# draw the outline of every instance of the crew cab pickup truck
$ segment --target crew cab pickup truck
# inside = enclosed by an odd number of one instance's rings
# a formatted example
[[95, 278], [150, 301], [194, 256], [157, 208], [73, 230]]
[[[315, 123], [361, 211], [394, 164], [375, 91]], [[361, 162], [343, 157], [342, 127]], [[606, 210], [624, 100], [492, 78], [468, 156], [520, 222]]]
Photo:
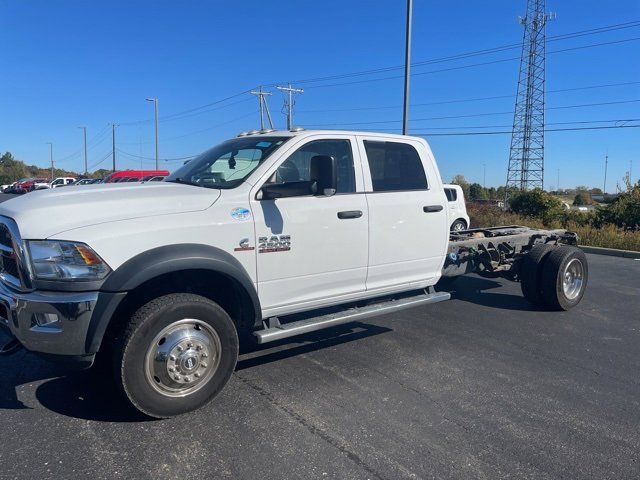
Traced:
[[0, 205], [0, 323], [11, 336], [1, 348], [6, 354], [22, 347], [52, 359], [72, 361], [88, 368], [97, 356], [110, 359], [117, 387], [135, 408], [152, 417], [169, 417], [199, 408], [220, 392], [232, 374], [238, 357], [239, 339], [251, 339], [263, 343], [373, 316], [449, 299], [451, 294], [434, 285], [468, 272], [520, 281], [525, 298], [547, 308], [568, 309], [580, 302], [587, 283], [587, 262], [572, 232], [535, 230], [518, 226], [448, 232], [451, 221], [443, 184], [432, 153], [426, 140], [407, 136], [341, 131], [311, 131], [306, 130], [246, 132], [207, 151], [168, 176], [162, 183], [89, 185], [81, 189], [54, 189], [10, 200]]

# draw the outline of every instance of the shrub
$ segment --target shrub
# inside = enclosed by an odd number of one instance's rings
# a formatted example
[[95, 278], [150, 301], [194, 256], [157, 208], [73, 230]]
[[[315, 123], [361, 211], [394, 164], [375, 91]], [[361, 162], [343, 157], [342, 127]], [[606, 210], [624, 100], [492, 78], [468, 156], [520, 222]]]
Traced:
[[528, 217], [540, 218], [546, 224], [559, 220], [563, 213], [563, 209], [562, 202], [556, 197], [540, 189], [536, 189], [529, 191], [519, 192], [510, 198], [510, 209], [515, 213]]
[[591, 205], [595, 203], [592, 198], [590, 193], [589, 193], [585, 191], [582, 191], [575, 195], [575, 197], [573, 203], [574, 206], [578, 206]]
[[629, 185], [627, 192], [621, 194], [606, 207], [598, 209], [594, 223], [594, 225], [601, 227], [606, 224], [613, 224], [619, 227], [629, 229], [640, 229], [640, 185], [637, 184], [633, 186]]

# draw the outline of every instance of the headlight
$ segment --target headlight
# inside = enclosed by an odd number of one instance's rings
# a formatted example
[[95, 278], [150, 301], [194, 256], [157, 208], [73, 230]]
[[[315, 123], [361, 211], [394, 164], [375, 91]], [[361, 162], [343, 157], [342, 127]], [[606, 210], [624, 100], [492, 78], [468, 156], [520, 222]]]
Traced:
[[28, 241], [28, 245], [31, 263], [35, 277], [42, 280], [82, 281], [101, 280], [111, 271], [108, 265], [89, 247], [82, 243], [63, 241]]

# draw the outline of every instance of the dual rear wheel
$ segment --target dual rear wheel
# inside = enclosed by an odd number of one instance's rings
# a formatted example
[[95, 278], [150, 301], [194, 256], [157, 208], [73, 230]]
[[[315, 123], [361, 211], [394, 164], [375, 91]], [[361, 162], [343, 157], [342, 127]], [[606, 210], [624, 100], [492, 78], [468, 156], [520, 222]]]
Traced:
[[576, 247], [561, 245], [540, 244], [533, 247], [529, 253], [522, 259], [519, 274], [522, 292], [526, 299], [534, 305], [543, 306], [557, 310], [568, 310], [580, 302], [584, 294], [588, 279], [588, 266], [584, 252]]

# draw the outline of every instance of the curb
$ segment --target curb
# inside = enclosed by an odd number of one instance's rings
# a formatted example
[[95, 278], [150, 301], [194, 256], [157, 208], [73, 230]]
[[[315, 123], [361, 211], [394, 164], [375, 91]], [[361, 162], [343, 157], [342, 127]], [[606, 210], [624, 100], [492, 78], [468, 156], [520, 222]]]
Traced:
[[577, 246], [586, 253], [596, 254], [603, 255], [636, 259], [640, 259], [640, 252], [607, 248], [599, 247], [587, 246], [579, 245]]

